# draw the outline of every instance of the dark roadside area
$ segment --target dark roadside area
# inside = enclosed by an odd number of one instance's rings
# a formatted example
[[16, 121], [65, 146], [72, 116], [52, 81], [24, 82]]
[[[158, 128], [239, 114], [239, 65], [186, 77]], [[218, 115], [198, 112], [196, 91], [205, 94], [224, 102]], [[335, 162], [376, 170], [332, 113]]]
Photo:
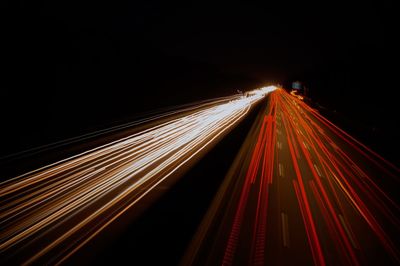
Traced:
[[398, 137], [400, 133], [398, 125], [400, 121], [393, 114], [382, 115], [380, 110], [370, 110], [360, 107], [361, 110], [354, 111], [344, 108], [340, 108], [339, 104], [337, 109], [324, 100], [309, 98], [304, 100], [308, 105], [316, 109], [325, 117], [356, 139], [377, 153], [390, 162], [397, 166], [400, 166], [400, 157], [398, 151], [400, 148], [400, 142]]
[[396, 85], [397, 83], [395, 70], [392, 66], [395, 62], [392, 54], [395, 49], [392, 44], [388, 45], [379, 41], [380, 54], [370, 58], [364, 56], [372, 44], [354, 51], [352, 55], [355, 59], [343, 62], [338, 59], [333, 61], [330, 67], [322, 67], [318, 70], [305, 72], [298, 76], [294, 76], [290, 81], [284, 84], [285, 88], [291, 88], [291, 81], [299, 80], [308, 88], [308, 92], [306, 102], [335, 124], [355, 138], [391, 162], [399, 167], [400, 163], [400, 140], [398, 136], [400, 136], [399, 102]]

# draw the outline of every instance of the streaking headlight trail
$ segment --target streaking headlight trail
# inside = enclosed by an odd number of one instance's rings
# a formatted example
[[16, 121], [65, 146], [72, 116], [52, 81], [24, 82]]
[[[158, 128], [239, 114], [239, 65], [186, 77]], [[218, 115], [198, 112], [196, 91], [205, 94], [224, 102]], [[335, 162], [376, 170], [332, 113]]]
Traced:
[[0, 253], [2, 258], [16, 260], [17, 263], [30, 264], [34, 262], [57, 263], [62, 262], [90, 240], [147, 194], [220, 137], [225, 134], [245, 116], [251, 107], [276, 87], [270, 86], [253, 91], [244, 96], [232, 96], [231, 100], [222, 103], [218, 102], [210, 107], [193, 110], [187, 115], [166, 122], [143, 131], [63, 160], [4, 182], [0, 184]]

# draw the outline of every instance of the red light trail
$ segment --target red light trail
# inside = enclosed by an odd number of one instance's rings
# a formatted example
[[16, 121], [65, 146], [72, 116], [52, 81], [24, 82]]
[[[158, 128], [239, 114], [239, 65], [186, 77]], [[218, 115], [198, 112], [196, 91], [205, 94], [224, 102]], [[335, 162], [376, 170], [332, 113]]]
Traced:
[[398, 249], [400, 232], [399, 207], [391, 195], [385, 191], [388, 183], [399, 186], [399, 169], [339, 128], [303, 102], [297, 95], [291, 95], [280, 89], [270, 94], [269, 101], [253, 126], [241, 150], [195, 236], [182, 262], [185, 265], [266, 265], [270, 264], [299, 265], [365, 265], [377, 260], [383, 265], [400, 263], [400, 258]]

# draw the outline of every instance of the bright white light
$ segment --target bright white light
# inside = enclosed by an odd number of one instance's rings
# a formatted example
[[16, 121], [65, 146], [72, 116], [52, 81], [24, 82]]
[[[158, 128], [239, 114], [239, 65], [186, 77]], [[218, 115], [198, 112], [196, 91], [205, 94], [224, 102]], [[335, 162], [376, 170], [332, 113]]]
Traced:
[[270, 86], [262, 87], [258, 89], [248, 92], [248, 95], [257, 95], [262, 97], [271, 92], [277, 89], [278, 87], [272, 85]]
[[268, 93], [273, 91], [277, 89], [277, 87], [273, 85], [269, 86], [260, 88], [260, 91], [261, 89], [264, 93]]
[[235, 95], [206, 106], [200, 105], [197, 109], [189, 110], [185, 116], [171, 119], [163, 123], [121, 139], [71, 157], [7, 181], [0, 183], [0, 225], [2, 229], [0, 233], [0, 253], [21, 248], [39, 242], [43, 247], [38, 253], [33, 255], [27, 262], [32, 262], [56, 248], [62, 246], [70, 248], [71, 242], [74, 247], [66, 257], [92, 238], [112, 221], [132, 206], [164, 180], [239, 122], [247, 113], [252, 106], [264, 98], [266, 94], [276, 89], [275, 85], [255, 90], [243, 97]]

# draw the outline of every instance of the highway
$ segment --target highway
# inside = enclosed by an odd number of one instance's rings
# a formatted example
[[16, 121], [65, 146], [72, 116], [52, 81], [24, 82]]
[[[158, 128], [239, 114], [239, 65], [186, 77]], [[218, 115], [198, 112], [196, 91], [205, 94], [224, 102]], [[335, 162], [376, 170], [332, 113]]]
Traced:
[[181, 261], [181, 265], [398, 265], [400, 261], [399, 247], [400, 243], [400, 212], [396, 191], [399, 185], [400, 170], [392, 164], [336, 126], [302, 101], [295, 95], [291, 95], [282, 89], [270, 93], [268, 102], [259, 114], [244, 143], [200, 225]]
[[0, 256], [2, 264], [59, 264], [64, 262], [126, 212], [134, 210], [137, 204], [147, 195], [156, 191], [165, 189], [164, 182], [173, 177], [181, 174], [188, 165], [205, 154], [205, 152], [244, 118], [251, 108], [261, 101], [270, 92], [277, 88], [271, 86], [252, 91], [245, 95], [236, 95], [197, 106], [193, 107], [167, 119], [163, 119], [156, 125], [118, 140], [72, 156], [38, 169], [5, 181], [0, 184]]

